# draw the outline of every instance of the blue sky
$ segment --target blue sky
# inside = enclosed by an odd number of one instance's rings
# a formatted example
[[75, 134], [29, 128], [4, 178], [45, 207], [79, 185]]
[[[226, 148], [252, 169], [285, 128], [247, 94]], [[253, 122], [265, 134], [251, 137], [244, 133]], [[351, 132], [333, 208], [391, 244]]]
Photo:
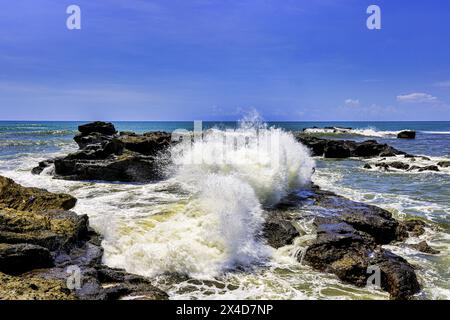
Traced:
[[[240, 118], [244, 111], [254, 108], [267, 120], [450, 120], [450, 2], [446, 0], [414, 1], [316, 0], [104, 0], [16, 0], [3, 2], [0, 11], [0, 120], [231, 120]], [[382, 12], [382, 30], [368, 30], [366, 26], [366, 8], [371, 4], [380, 5]], [[80, 5], [82, 30], [66, 29], [66, 8], [71, 4]]]

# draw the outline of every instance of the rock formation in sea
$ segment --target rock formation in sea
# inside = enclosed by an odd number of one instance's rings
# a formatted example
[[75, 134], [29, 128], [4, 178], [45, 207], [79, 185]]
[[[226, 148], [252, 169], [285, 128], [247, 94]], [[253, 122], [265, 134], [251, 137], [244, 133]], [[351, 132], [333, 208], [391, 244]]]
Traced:
[[54, 177], [70, 180], [93, 180], [135, 182], [146, 182], [160, 179], [163, 174], [157, 160], [163, 151], [170, 145], [171, 134], [163, 132], [153, 132], [141, 134], [123, 132], [119, 135], [112, 123], [98, 121], [79, 126], [80, 133], [74, 138], [79, 147], [78, 151], [66, 156], [41, 162], [31, 171], [35, 174], [39, 174], [48, 166], [54, 164]]
[[298, 141], [310, 148], [313, 156], [323, 156], [326, 158], [338, 158], [359, 157], [363, 158], [382, 157], [389, 157], [407, 154], [404, 152], [396, 149], [386, 144], [381, 144], [374, 140], [369, 140], [362, 142], [357, 142], [349, 140], [333, 140], [320, 138], [304, 134], [300, 132], [296, 132], [295, 135]]
[[397, 134], [397, 138], [402, 139], [415, 139], [416, 135], [416, 132], [412, 130], [404, 130], [406, 131], [402, 131]]
[[449, 167], [448, 163], [450, 163], [449, 161], [443, 161], [433, 160], [427, 157], [419, 156], [405, 155], [402, 157], [397, 157], [392, 160], [388, 160], [387, 158], [376, 159], [370, 163], [365, 163], [363, 167], [366, 169], [371, 170], [375, 169], [383, 171], [393, 171], [416, 172], [439, 172], [445, 170]]
[[[389, 212], [378, 207], [352, 201], [328, 191], [324, 191], [313, 185], [306, 196], [294, 194], [280, 202], [273, 212], [269, 212], [264, 230], [264, 234], [270, 245], [276, 248], [291, 244], [294, 238], [299, 235], [294, 226], [294, 220], [311, 219], [310, 215], [294, 217], [290, 213], [295, 207], [300, 213], [305, 205], [316, 207], [316, 213], [312, 216], [316, 230], [316, 238], [309, 243], [305, 252], [298, 254], [298, 260], [320, 271], [331, 273], [335, 274], [340, 280], [358, 286], [366, 286], [371, 273], [367, 271], [379, 269], [381, 278], [381, 288], [389, 293], [392, 299], [408, 299], [420, 291], [420, 285], [416, 275], [414, 266], [401, 257], [382, 247], [387, 244], [400, 244], [408, 238], [410, 234], [415, 236], [424, 231], [425, 223], [420, 220], [396, 221]], [[412, 247], [423, 252], [433, 254], [438, 253], [424, 242]]]
[[[128, 273], [123, 270], [110, 268], [102, 264], [103, 250], [101, 246], [101, 237], [89, 227], [88, 217], [69, 210], [76, 205], [76, 198], [66, 194], [54, 194], [42, 189], [24, 187], [5, 177], [0, 176], [0, 299], [95, 299], [106, 300], [117, 299], [128, 296], [143, 299], [167, 299], [167, 294], [152, 285], [149, 279]], [[73, 286], [67, 284], [72, 271], [79, 274], [79, 282], [74, 281]]]

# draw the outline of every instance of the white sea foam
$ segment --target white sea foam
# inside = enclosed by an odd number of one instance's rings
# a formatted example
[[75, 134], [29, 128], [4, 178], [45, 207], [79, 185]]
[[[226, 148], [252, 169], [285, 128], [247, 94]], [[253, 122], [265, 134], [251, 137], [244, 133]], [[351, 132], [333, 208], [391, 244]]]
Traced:
[[431, 134], [447, 135], [450, 135], [450, 131], [421, 131], [422, 133]]
[[[388, 173], [417, 174], [441, 174], [450, 175], [450, 167], [448, 167], [437, 165], [441, 162], [445, 162], [450, 161], [450, 157], [442, 157], [418, 155], [414, 157], [406, 157], [403, 155], [397, 155], [397, 156], [385, 158], [386, 157], [377, 157], [369, 159], [363, 160], [372, 166], [372, 171], [382, 171]], [[392, 167], [391, 166], [387, 172], [381, 167], [376, 166], [377, 163], [384, 163], [389, 164], [395, 162], [401, 162], [409, 165], [411, 167], [407, 170], [397, 169]], [[420, 171], [419, 172], [420, 168], [426, 167], [429, 166], [437, 166], [439, 171], [429, 171], [431, 170]]]
[[303, 131], [306, 133], [312, 134], [335, 135], [356, 135], [360, 136], [379, 137], [396, 137], [398, 133], [404, 130], [394, 131], [386, 131], [378, 130], [374, 128], [368, 128], [356, 129], [336, 127], [332, 127], [330, 128], [308, 128]]

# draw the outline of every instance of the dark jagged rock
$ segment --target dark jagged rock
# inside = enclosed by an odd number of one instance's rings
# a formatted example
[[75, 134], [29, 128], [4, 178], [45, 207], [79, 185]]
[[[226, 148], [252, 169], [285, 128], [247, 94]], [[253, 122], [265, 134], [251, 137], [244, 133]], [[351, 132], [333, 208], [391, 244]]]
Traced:
[[428, 171], [433, 171], [438, 172], [440, 171], [438, 167], [435, 165], [431, 165], [423, 167], [422, 167], [418, 169], [419, 172]]
[[55, 160], [55, 167], [56, 177], [71, 180], [96, 180], [111, 181], [134, 182], [146, 182], [160, 179], [163, 175], [153, 156], [142, 156], [131, 154], [125, 154], [121, 156], [108, 159], [100, 160], [70, 159], [61, 159]]
[[[74, 138], [80, 149], [74, 153], [48, 161], [54, 163], [54, 177], [71, 180], [97, 180], [131, 182], [147, 182], [161, 179], [163, 175], [160, 165], [163, 161], [155, 161], [171, 145], [171, 134], [164, 132], [152, 132], [141, 135], [123, 131], [119, 136], [112, 123], [100, 122], [95, 122], [79, 126], [80, 133]], [[41, 173], [45, 164], [41, 162], [38, 167], [32, 169], [33, 173], [37, 174]]]
[[87, 135], [79, 134], [74, 137], [75, 142], [76, 142], [81, 149], [83, 149], [90, 145], [97, 145], [101, 144], [106, 143], [116, 136], [112, 135], [106, 135], [99, 133], [95, 132]]
[[406, 170], [410, 169], [410, 165], [406, 163], [404, 163], [400, 161], [396, 161], [392, 162], [379, 162], [375, 164], [375, 168], [376, 167], [386, 170], [384, 171], [388, 171], [392, 168], [399, 170]]
[[348, 144], [337, 141], [329, 141], [326, 145], [324, 151], [324, 157], [327, 158], [347, 158], [351, 156], [351, 148], [353, 147]]
[[295, 133], [295, 136], [298, 141], [310, 148], [313, 156], [323, 156], [326, 158], [336, 158], [359, 157], [365, 158], [380, 157], [389, 157], [397, 155], [406, 154], [386, 144], [381, 144], [374, 140], [369, 140], [362, 142], [358, 142], [347, 140], [334, 140], [324, 139], [300, 133]]
[[289, 220], [285, 217], [274, 214], [269, 214], [266, 219], [264, 224], [263, 231], [263, 235], [266, 240], [268, 244], [275, 248], [279, 248], [286, 245], [292, 244], [293, 240], [299, 235], [299, 233]]
[[420, 243], [408, 245], [412, 248], [421, 252], [429, 254], [438, 254], [441, 252], [430, 247], [426, 241], [421, 241]]
[[82, 125], [79, 126], [78, 129], [81, 133], [82, 134], [86, 136], [92, 133], [99, 133], [105, 135], [113, 135], [117, 133], [117, 132], [113, 124], [109, 122], [96, 121], [94, 122]]
[[324, 154], [325, 148], [327, 144], [327, 140], [325, 139], [321, 139], [316, 137], [310, 136], [305, 136], [297, 135], [296, 137], [298, 141], [299, 141], [305, 145], [310, 149], [313, 156], [321, 156]]
[[407, 164], [399, 161], [394, 161], [396, 162], [392, 162], [388, 164], [389, 166], [390, 167], [401, 170], [407, 170], [411, 167]]
[[381, 288], [390, 293], [391, 297], [395, 299], [410, 299], [412, 296], [420, 291], [420, 287], [413, 266], [409, 264], [406, 260], [401, 257], [396, 255], [389, 251], [381, 249], [381, 250], [377, 252], [371, 260], [370, 264], [379, 268], [381, 272]]
[[437, 163], [438, 166], [444, 168], [450, 167], [450, 161], [441, 161]]
[[[152, 285], [150, 279], [130, 274], [120, 269], [112, 269], [102, 264], [103, 251], [100, 236], [90, 229], [87, 216], [64, 210], [74, 205], [74, 201], [69, 205], [60, 199], [68, 200], [70, 196], [52, 193], [39, 189], [22, 187], [11, 180], [0, 176], [1, 185], [0, 196], [0, 299], [97, 299], [104, 300], [117, 299], [128, 296], [140, 299], [168, 299], [167, 294]], [[80, 280], [80, 287], [68, 287], [68, 278], [73, 270], [79, 272]], [[30, 204], [27, 197], [30, 193], [35, 195], [34, 203]], [[10, 201], [13, 193], [21, 201]]]
[[364, 169], [372, 169], [372, 166], [370, 164], [366, 163], [365, 165], [364, 163]]
[[417, 219], [409, 219], [411, 220], [406, 220], [399, 223], [403, 226], [406, 231], [410, 232], [413, 236], [417, 237], [425, 233], [425, 230], [426, 224], [424, 221]]
[[[386, 250], [382, 249], [381, 245], [403, 240], [408, 237], [406, 227], [393, 218], [389, 212], [378, 207], [352, 201], [331, 192], [321, 190], [316, 186], [312, 186], [310, 191], [290, 196], [286, 203], [290, 205], [278, 207], [278, 210], [290, 210], [295, 207], [296, 197], [298, 210], [305, 204], [309, 210], [314, 209], [317, 213], [313, 221], [317, 231], [316, 239], [309, 243], [305, 252], [298, 255], [298, 260], [307, 264], [320, 271], [334, 273], [340, 280], [359, 286], [365, 286], [370, 275], [369, 267], [374, 266], [379, 268], [381, 273], [381, 285], [383, 289], [389, 292], [394, 299], [407, 299], [420, 290], [416, 275], [411, 265], [405, 260]], [[279, 217], [283, 220], [283, 215], [279, 213]]]
[[11, 274], [19, 274], [34, 269], [51, 267], [53, 264], [52, 258], [49, 250], [40, 246], [29, 244], [5, 244], [0, 243], [0, 272]]
[[156, 155], [165, 149], [170, 145], [171, 141], [171, 134], [166, 132], [150, 132], [143, 135], [125, 135], [121, 136], [121, 140], [124, 144], [126, 149], [145, 155]]
[[[374, 164], [374, 166], [381, 169], [385, 171], [393, 171], [390, 169], [395, 169], [410, 172], [415, 171], [419, 172], [432, 171], [438, 172], [440, 171], [437, 165], [430, 165], [422, 167], [415, 165], [411, 165], [407, 163], [400, 161], [386, 162], [382, 161], [387, 159], [383, 158], [378, 162]], [[414, 162], [416, 158], [410, 158], [410, 160], [408, 161]], [[369, 165], [365, 164], [364, 168], [369, 169]]]
[[386, 144], [381, 144], [374, 140], [369, 140], [359, 143], [355, 143], [354, 149], [352, 152], [352, 156], [357, 157], [369, 158], [374, 157], [390, 157], [395, 156], [400, 154], [404, 154], [404, 152], [398, 150]]
[[52, 159], [48, 159], [50, 160], [47, 160], [39, 162], [38, 166], [33, 168], [32, 170], [32, 174], [38, 175], [42, 173], [44, 169], [45, 169], [51, 166], [54, 162], [54, 160]]
[[396, 240], [398, 240], [404, 236], [404, 234], [399, 234], [399, 222], [392, 217], [391, 213], [381, 208], [375, 206], [353, 201], [337, 195], [333, 193], [325, 192], [321, 190], [317, 190], [313, 197], [317, 205], [324, 208], [332, 209], [338, 221], [347, 223], [359, 231], [361, 231], [371, 236], [377, 244], [386, 244]]
[[404, 130], [406, 131], [402, 131], [397, 134], [397, 138], [402, 139], [415, 139], [416, 135], [416, 132], [411, 130]]
[[308, 264], [321, 271], [333, 273], [337, 275], [341, 280], [349, 282], [358, 286], [363, 286], [366, 282], [366, 272], [369, 264], [367, 257], [374, 248], [374, 244], [369, 236], [356, 230], [351, 225], [342, 222], [338, 223], [322, 223], [317, 226], [317, 239], [308, 247], [303, 260]]

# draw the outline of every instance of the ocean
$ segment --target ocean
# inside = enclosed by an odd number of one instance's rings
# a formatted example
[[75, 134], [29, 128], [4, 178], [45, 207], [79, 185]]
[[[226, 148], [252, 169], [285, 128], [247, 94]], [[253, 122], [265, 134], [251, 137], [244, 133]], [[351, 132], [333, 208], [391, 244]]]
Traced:
[[[314, 234], [306, 232], [292, 245], [273, 250], [251, 236], [260, 226], [262, 212], [281, 197], [298, 180], [310, 179], [321, 187], [354, 200], [376, 205], [388, 210], [395, 216], [420, 216], [436, 226], [417, 239], [407, 239], [411, 244], [424, 239], [433, 247], [441, 251], [440, 255], [426, 255], [404, 246], [386, 246], [418, 267], [417, 273], [424, 290], [417, 298], [430, 299], [450, 299], [450, 293], [450, 171], [432, 172], [386, 172], [362, 169], [367, 160], [353, 159], [333, 160], [318, 158], [310, 159], [307, 153], [288, 132], [314, 127], [345, 127], [353, 129], [343, 133], [315, 132], [322, 137], [357, 140], [375, 139], [408, 153], [425, 156], [432, 161], [450, 159], [450, 122], [267, 122], [268, 130], [268, 134], [278, 135], [289, 165], [274, 172], [262, 166], [206, 167], [185, 167], [161, 183], [137, 184], [68, 181], [53, 179], [50, 174], [32, 175], [30, 171], [39, 161], [77, 150], [77, 146], [73, 140], [79, 122], [0, 121], [0, 174], [9, 177], [26, 186], [42, 187], [54, 192], [68, 192], [79, 199], [74, 211], [89, 216], [92, 227], [103, 235], [104, 262], [110, 266], [124, 268], [130, 272], [152, 277], [158, 286], [167, 291], [172, 299], [388, 299], [387, 293], [373, 288], [359, 288], [341, 283], [335, 276], [318, 272], [298, 263], [295, 258], [296, 254]], [[193, 130], [193, 122], [127, 122], [115, 121], [117, 131], [132, 131], [140, 133], [151, 131], [172, 131], [176, 129]], [[203, 122], [203, 128], [234, 129], [240, 126], [235, 122]], [[413, 140], [396, 139], [396, 133], [406, 129], [415, 130], [418, 136]], [[250, 149], [232, 156], [245, 158], [253, 156]], [[202, 148], [213, 152], [216, 146], [206, 141]], [[235, 264], [246, 265], [245, 269], [233, 270]]]

